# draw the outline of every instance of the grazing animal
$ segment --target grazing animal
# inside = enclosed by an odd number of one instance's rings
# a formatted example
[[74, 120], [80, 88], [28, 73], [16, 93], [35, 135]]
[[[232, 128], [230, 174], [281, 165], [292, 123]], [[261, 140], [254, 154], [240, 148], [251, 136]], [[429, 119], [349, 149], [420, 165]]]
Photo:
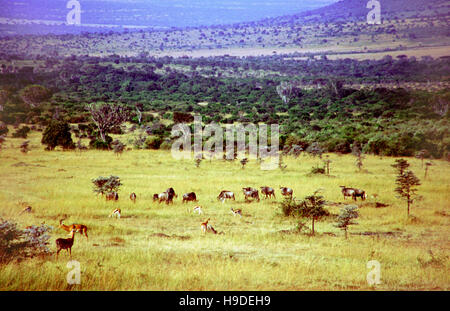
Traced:
[[114, 191], [112, 192], [110, 192], [106, 194], [106, 200], [109, 201], [118, 201], [119, 197], [118, 193]]
[[241, 218], [242, 216], [242, 210], [240, 209], [233, 209], [232, 207], [230, 208], [232, 213], [234, 216], [239, 215]]
[[222, 201], [223, 204], [227, 199], [231, 199], [235, 200], [235, 196], [233, 192], [227, 190], [222, 190], [217, 198], [218, 200]]
[[31, 206], [27, 206], [24, 210], [23, 209], [19, 215], [21, 215], [23, 213], [31, 213], [32, 211], [32, 207]]
[[134, 192], [130, 194], [130, 200], [134, 202], [132, 203], [136, 203], [136, 199], [137, 197], [135, 193]]
[[199, 215], [203, 214], [203, 210], [201, 206], [195, 206], [193, 209], [193, 213], [198, 213]]
[[245, 198], [246, 201], [251, 201], [248, 198], [256, 199], [258, 202], [260, 201], [259, 194], [258, 190], [250, 187], [246, 187], [248, 188], [243, 188], [243, 191]]
[[71, 258], [71, 249], [73, 245], [74, 241], [74, 237], [75, 231], [73, 230], [71, 230], [69, 234], [70, 236], [71, 234], [71, 238], [64, 239], [62, 238], [58, 238], [55, 242], [57, 247], [57, 251], [56, 256], [58, 257], [59, 252], [63, 249], [66, 249], [69, 253]]
[[110, 217], [115, 217], [120, 219], [121, 217], [121, 209], [119, 208], [115, 209], [109, 216]]
[[350, 188], [345, 186], [340, 186], [342, 194], [343, 194], [344, 198], [345, 201], [346, 197], [353, 197], [353, 195], [355, 191], [355, 189], [354, 188]]
[[293, 194], [293, 190], [291, 188], [285, 187], [280, 187], [281, 191], [281, 194], [284, 196], [288, 196], [292, 198]]
[[357, 197], [362, 197], [360, 198], [364, 201], [367, 197], [366, 192], [364, 190], [358, 189], [354, 189], [354, 191], [352, 197], [356, 202]]
[[62, 219], [58, 222], [60, 223], [58, 227], [68, 232], [74, 231], [75, 232], [79, 232], [82, 236], [83, 234], [87, 237], [85, 238], [88, 238], [87, 231], [88, 230], [87, 226], [80, 224], [73, 224], [69, 226], [63, 224], [62, 221], [65, 219]]
[[267, 199], [273, 196], [273, 198], [277, 198], [275, 196], [275, 190], [273, 188], [265, 186], [261, 187], [260, 186], [261, 192], [264, 196], [265, 194], [265, 199]]
[[340, 186], [342, 190], [341, 190], [345, 199], [350, 196], [355, 202], [357, 199], [357, 197], [361, 197], [362, 200], [364, 200], [368, 197], [367, 196], [364, 190], [354, 188], [350, 188], [345, 186]]
[[173, 205], [173, 198], [177, 196], [173, 188], [169, 188], [164, 192], [159, 194], [158, 197], [159, 203], [165, 201], [167, 205], [168, 204], [172, 203]]
[[196, 194], [193, 192], [189, 192], [191, 193], [187, 193], [183, 195], [183, 201], [181, 202], [186, 203], [191, 201], [196, 202], [197, 202]]
[[209, 217], [208, 220], [207, 220], [201, 224], [201, 232], [202, 230], [203, 234], [207, 234], [205, 233], [210, 232], [216, 234], [217, 234], [217, 231], [209, 224], [208, 223], [210, 219]]
[[159, 200], [159, 194], [154, 194], [153, 197], [153, 202], [155, 202]]

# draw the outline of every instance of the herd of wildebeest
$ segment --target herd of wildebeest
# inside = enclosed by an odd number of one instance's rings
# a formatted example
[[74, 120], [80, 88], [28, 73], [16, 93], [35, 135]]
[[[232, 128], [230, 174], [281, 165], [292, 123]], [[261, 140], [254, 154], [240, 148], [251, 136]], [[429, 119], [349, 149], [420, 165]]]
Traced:
[[[66, 239], [62, 238], [57, 238], [56, 243], [57, 250], [56, 255], [58, 257], [59, 252], [64, 249], [71, 255], [71, 250], [74, 240], [74, 234], [78, 232], [88, 238], [87, 231], [88, 229], [86, 225], [78, 224], [66, 225], [62, 224], [64, 219], [61, 219], [58, 227], [70, 233], [71, 237]], [[153, 201], [160, 203], [173, 204], [173, 200], [178, 197], [174, 189], [172, 187], [161, 193], [153, 195]], [[359, 196], [364, 201], [367, 197], [365, 190], [340, 186], [344, 199], [351, 197], [355, 202]], [[245, 200], [245, 202], [260, 201], [259, 190], [251, 187], [242, 188]], [[223, 189], [216, 198], [224, 204], [227, 200], [236, 200], [234, 192]], [[262, 186], [260, 191], [264, 199], [276, 198], [275, 193], [275, 189], [267, 186]], [[209, 223], [210, 217], [206, 221], [202, 222], [200, 227], [203, 234], [210, 233], [216, 234], [218, 233]], [[182, 203], [194, 202], [198, 202], [197, 196], [193, 191], [182, 195]], [[281, 195], [286, 198], [293, 198], [293, 189], [286, 187], [280, 187]], [[118, 193], [114, 191], [106, 194], [106, 201], [118, 201], [119, 197]], [[121, 209], [116, 207], [108, 217], [121, 218]], [[242, 217], [242, 210], [230, 207], [232, 214]], [[193, 208], [193, 213], [203, 214], [203, 207], [198, 205]], [[136, 204], [137, 196], [134, 192], [130, 194], [130, 200]]]

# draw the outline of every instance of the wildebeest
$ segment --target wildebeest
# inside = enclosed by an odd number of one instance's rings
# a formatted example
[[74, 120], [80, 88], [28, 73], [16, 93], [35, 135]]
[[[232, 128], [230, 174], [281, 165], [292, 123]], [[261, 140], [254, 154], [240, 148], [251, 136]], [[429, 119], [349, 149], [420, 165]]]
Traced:
[[256, 189], [249, 187], [245, 187], [247, 188], [243, 188], [243, 191], [245, 198], [246, 201], [251, 201], [248, 198], [256, 199], [259, 203], [260, 200], [259, 195], [259, 191]]
[[291, 188], [285, 187], [280, 187], [281, 193], [283, 196], [287, 196], [292, 197], [293, 195], [293, 190]]
[[339, 186], [341, 187], [341, 191], [344, 197], [345, 200], [347, 196], [348, 197], [352, 197], [356, 202], [357, 198], [357, 197], [361, 197], [362, 201], [366, 199], [366, 194], [364, 190], [346, 187], [347, 186]]
[[135, 193], [134, 192], [130, 194], [130, 200], [133, 201], [134, 204], [136, 202], [136, 198], [137, 198]]
[[197, 202], [196, 194], [193, 192], [189, 192], [191, 193], [187, 193], [183, 195], [183, 199], [182, 203], [186, 203], [191, 201], [196, 202]]
[[354, 189], [353, 200], [354, 198], [355, 202], [357, 197], [362, 197], [360, 198], [364, 201], [366, 198], [367, 197], [365, 191], [360, 189]]
[[261, 187], [260, 186], [261, 192], [264, 196], [265, 194], [265, 199], [270, 198], [272, 195], [275, 199], [275, 190], [273, 188], [265, 186]]
[[164, 201], [167, 203], [165, 204], [173, 203], [173, 198], [177, 196], [173, 188], [169, 188], [164, 192], [159, 194], [158, 197], [159, 203], [163, 202]]
[[226, 190], [222, 190], [217, 198], [219, 200], [223, 202], [221, 203], [224, 203], [226, 199], [231, 199], [235, 200], [235, 196], [233, 192]]
[[114, 201], [118, 201], [119, 197], [118, 193], [114, 191], [107, 193], [106, 196], [106, 200], [109, 201], [113, 200]]

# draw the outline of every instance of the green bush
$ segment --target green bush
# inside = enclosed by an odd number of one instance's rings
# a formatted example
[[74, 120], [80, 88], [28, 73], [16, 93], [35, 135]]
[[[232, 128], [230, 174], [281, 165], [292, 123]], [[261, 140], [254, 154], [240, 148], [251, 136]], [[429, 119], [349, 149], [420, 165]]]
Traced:
[[72, 139], [69, 124], [65, 122], [56, 121], [52, 121], [46, 128], [43, 133], [41, 143], [47, 145], [47, 150], [53, 150], [56, 146], [60, 146], [64, 149], [74, 149], [75, 145]]
[[151, 149], [155, 150], [160, 149], [161, 144], [163, 143], [163, 139], [161, 137], [157, 136], [151, 136], [147, 138], [145, 144], [146, 149]]
[[100, 139], [96, 138], [97, 139], [92, 139], [89, 143], [89, 147], [92, 149], [103, 150], [107, 150], [111, 149], [110, 147], [113, 140], [112, 137], [111, 137], [107, 135], [106, 138], [106, 142], [105, 142]]
[[13, 139], [14, 138], [27, 138], [28, 133], [32, 130], [27, 126], [24, 126], [16, 130], [17, 131], [12, 134]]

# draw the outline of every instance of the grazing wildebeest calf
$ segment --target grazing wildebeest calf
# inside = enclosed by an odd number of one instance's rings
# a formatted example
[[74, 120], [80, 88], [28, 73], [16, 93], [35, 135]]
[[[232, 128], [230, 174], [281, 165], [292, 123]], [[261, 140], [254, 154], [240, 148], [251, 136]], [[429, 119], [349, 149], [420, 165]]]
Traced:
[[265, 195], [265, 199], [270, 198], [272, 195], [275, 199], [275, 191], [274, 189], [270, 187], [264, 186], [265, 187], [260, 187], [261, 191], [262, 194]]
[[235, 200], [235, 196], [233, 192], [227, 190], [222, 190], [217, 198], [219, 200], [223, 202], [221, 203], [224, 203], [226, 199], [231, 199]]
[[106, 200], [109, 201], [113, 200], [114, 201], [118, 201], [119, 197], [118, 193], [114, 191], [112, 192], [110, 192], [106, 194]]
[[281, 191], [281, 193], [283, 196], [287, 196], [292, 197], [293, 195], [293, 190], [291, 188], [285, 187], [280, 187]]
[[259, 194], [258, 190], [250, 187], [246, 187], [248, 188], [243, 188], [243, 191], [245, 198], [246, 201], [251, 201], [248, 198], [256, 199], [258, 202], [260, 201]]
[[136, 198], [137, 198], [135, 193], [134, 192], [130, 194], [130, 200], [134, 201], [132, 202], [135, 203], [136, 202]]
[[197, 202], [196, 194], [193, 192], [189, 192], [191, 193], [187, 193], [183, 195], [183, 199], [182, 203], [186, 203], [190, 201]]

